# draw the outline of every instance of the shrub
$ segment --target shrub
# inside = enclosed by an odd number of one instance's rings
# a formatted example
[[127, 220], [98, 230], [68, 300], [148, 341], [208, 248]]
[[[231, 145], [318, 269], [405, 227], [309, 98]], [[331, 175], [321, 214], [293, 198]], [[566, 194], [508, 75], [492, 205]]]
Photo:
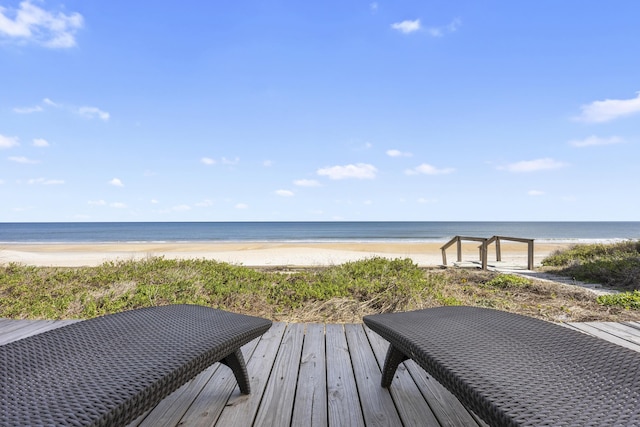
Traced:
[[635, 290], [640, 289], [640, 241], [627, 241], [611, 244], [594, 244], [576, 245], [564, 251], [558, 251], [541, 261], [544, 266], [559, 267], [558, 273], [584, 281], [590, 281], [611, 287], [627, 290]]
[[261, 271], [241, 266], [207, 260], [169, 260], [161, 257], [136, 261], [107, 262], [97, 267], [63, 268], [41, 268], [11, 264], [0, 268], [0, 317], [26, 317], [45, 318], [90, 317], [147, 306], [181, 303], [203, 304], [232, 310], [247, 311], [261, 314], [263, 310], [283, 313], [296, 309], [303, 309], [307, 303], [321, 303], [337, 298], [365, 304], [373, 310], [385, 311], [407, 309], [430, 284], [421, 269], [409, 259], [390, 260], [378, 257], [317, 270], [290, 273]]
[[622, 307], [626, 309], [640, 309], [640, 291], [635, 290], [632, 292], [627, 292], [616, 294], [602, 295], [597, 297], [597, 302], [602, 305], [607, 306], [618, 306]]
[[524, 277], [511, 274], [500, 274], [494, 278], [484, 283], [486, 287], [487, 286], [504, 289], [515, 288], [522, 288], [527, 286], [531, 283], [530, 279]]

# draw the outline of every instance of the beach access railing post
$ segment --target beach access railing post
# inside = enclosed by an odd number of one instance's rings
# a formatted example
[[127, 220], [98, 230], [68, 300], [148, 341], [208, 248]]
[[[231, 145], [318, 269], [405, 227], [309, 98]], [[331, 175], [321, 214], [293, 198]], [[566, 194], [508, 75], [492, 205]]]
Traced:
[[533, 270], [534, 266], [534, 239], [520, 238], [500, 236], [494, 236], [487, 241], [488, 245], [494, 242], [496, 243], [496, 260], [501, 262], [501, 256], [500, 241], [503, 240], [518, 242], [527, 244], [527, 270]]
[[480, 258], [482, 267], [480, 267], [484, 270], [486, 270], [488, 266], [488, 249], [487, 240], [483, 241], [479, 247], [480, 253]]
[[481, 242], [479, 249], [481, 262], [482, 260], [483, 269], [487, 269], [487, 247], [486, 242], [488, 239], [484, 238], [461, 236], [456, 236], [440, 248], [441, 249], [443, 260], [443, 265], [447, 265], [446, 253], [446, 249], [456, 243], [457, 247], [457, 262], [462, 262], [462, 241], [465, 240]]
[[490, 238], [483, 238], [463, 236], [455, 236], [441, 248], [443, 260], [443, 265], [447, 266], [446, 250], [455, 243], [457, 244], [457, 262], [462, 262], [462, 241], [465, 240], [481, 242], [479, 249], [479, 255], [483, 271], [488, 268], [488, 249], [490, 244], [495, 243], [496, 247], [496, 261], [501, 263], [501, 240], [511, 241], [525, 243], [528, 245], [527, 256], [527, 270], [533, 270], [534, 266], [534, 239], [519, 238], [500, 236], [494, 236]]

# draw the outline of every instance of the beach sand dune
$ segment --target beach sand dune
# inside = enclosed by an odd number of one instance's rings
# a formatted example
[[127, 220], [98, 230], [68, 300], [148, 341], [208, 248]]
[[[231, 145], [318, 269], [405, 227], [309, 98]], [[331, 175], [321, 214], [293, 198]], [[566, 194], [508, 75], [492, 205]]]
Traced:
[[[245, 266], [320, 266], [335, 265], [378, 256], [388, 258], [409, 258], [422, 267], [442, 265], [441, 243], [402, 243], [392, 242], [370, 243], [278, 243], [249, 242], [204, 243], [116, 243], [94, 244], [6, 244], [0, 247], [0, 264], [17, 263], [36, 266], [58, 266], [73, 267], [98, 265], [107, 261], [136, 260], [160, 256], [170, 259], [210, 259]], [[501, 242], [502, 263], [524, 268], [527, 266], [527, 244]], [[569, 244], [557, 243], [543, 243], [535, 245], [534, 262], [536, 266], [547, 256], [555, 250], [566, 248]], [[477, 242], [463, 243], [463, 261], [479, 261], [479, 251]], [[456, 249], [453, 245], [447, 251], [447, 260], [449, 265], [456, 261]], [[489, 248], [489, 264], [496, 260], [495, 245]]]

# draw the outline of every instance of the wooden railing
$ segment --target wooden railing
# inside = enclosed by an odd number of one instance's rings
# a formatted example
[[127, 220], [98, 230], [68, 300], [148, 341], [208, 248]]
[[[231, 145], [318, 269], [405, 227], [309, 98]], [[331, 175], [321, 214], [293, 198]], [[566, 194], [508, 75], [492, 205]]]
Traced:
[[488, 265], [488, 249], [490, 244], [495, 243], [496, 247], [496, 261], [501, 261], [501, 246], [500, 244], [502, 240], [524, 243], [528, 244], [527, 269], [532, 270], [534, 267], [534, 239], [529, 239], [500, 236], [494, 236], [490, 238], [485, 238], [462, 236], [456, 236], [441, 247], [443, 261], [443, 265], [447, 265], [446, 250], [455, 243], [457, 246], [457, 262], [462, 262], [462, 241], [471, 241], [480, 242], [479, 251], [480, 260], [482, 265], [482, 269], [486, 270]]
[[[479, 248], [480, 248], [480, 259], [482, 260], [487, 258], [483, 256], [483, 247], [486, 255], [486, 244], [487, 238], [467, 237], [460, 236], [456, 236], [443, 246], [441, 248], [443, 260], [443, 265], [447, 265], [446, 250], [455, 243], [457, 244], [457, 262], [462, 262], [462, 241], [464, 240], [480, 242], [482, 243]], [[483, 269], [486, 269], [486, 266], [483, 262]]]

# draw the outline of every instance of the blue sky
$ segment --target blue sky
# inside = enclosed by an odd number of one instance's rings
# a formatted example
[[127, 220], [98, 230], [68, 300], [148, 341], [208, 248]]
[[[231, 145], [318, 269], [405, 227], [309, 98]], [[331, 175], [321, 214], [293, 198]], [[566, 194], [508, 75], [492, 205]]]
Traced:
[[635, 0], [443, 1], [334, 1], [310, 2], [279, 0], [224, 2], [139, 2], [83, 0], [0, 0], [0, 221], [152, 221], [511, 220], [639, 220], [640, 204], [637, 173], [640, 156], [640, 2]]

